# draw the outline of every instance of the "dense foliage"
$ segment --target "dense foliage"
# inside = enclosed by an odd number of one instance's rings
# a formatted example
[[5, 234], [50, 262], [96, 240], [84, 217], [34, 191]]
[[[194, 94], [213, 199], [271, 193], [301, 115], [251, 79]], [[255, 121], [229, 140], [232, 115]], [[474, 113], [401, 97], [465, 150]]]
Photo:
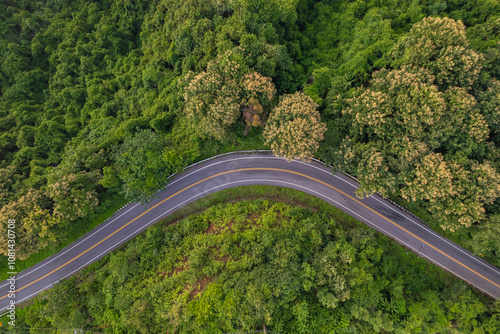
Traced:
[[[349, 125], [348, 135], [340, 144], [338, 149], [331, 148], [330, 160], [335, 169], [353, 173], [358, 177], [362, 186], [357, 190], [361, 196], [377, 192], [387, 195], [396, 195], [409, 202], [416, 202], [431, 213], [441, 228], [455, 231], [472, 225], [482, 231], [481, 236], [485, 237], [483, 226], [491, 232], [489, 217], [497, 213], [490, 209], [500, 196], [500, 183], [499, 165], [496, 143], [489, 138], [497, 132], [498, 94], [498, 80], [492, 77], [492, 73], [482, 72], [482, 56], [472, 49], [468, 42], [463, 23], [447, 18], [435, 18], [429, 17], [414, 25], [406, 36], [395, 46], [391, 56], [393, 69], [382, 69], [373, 73], [369, 86], [356, 89], [350, 98], [339, 95], [332, 101], [342, 113], [342, 117]], [[481, 246], [475, 244], [474, 238], [469, 242], [477, 252]], [[491, 233], [490, 241], [495, 243], [496, 237]], [[486, 247], [486, 251], [491, 251], [491, 247]]]
[[384, 70], [374, 73], [371, 85], [349, 102], [349, 107], [343, 111], [352, 118], [351, 135], [345, 139], [337, 155], [341, 169], [355, 173], [361, 181], [362, 187], [357, 190], [361, 193], [378, 192], [384, 194], [395, 193], [410, 201], [425, 200], [429, 210], [449, 229], [456, 229], [463, 225], [468, 226], [482, 218], [485, 204], [491, 204], [500, 195], [500, 176], [491, 162], [483, 158], [481, 163], [467, 157], [477, 157], [479, 151], [483, 151], [488, 131], [485, 118], [476, 107], [476, 101], [464, 88], [454, 87], [441, 92], [434, 83], [435, 77], [425, 69], [415, 70], [405, 68], [391, 71]]
[[278, 105], [274, 108], [267, 121], [267, 124], [263, 134], [267, 144], [272, 148], [275, 155], [284, 157], [288, 160], [298, 159], [301, 160], [310, 160], [319, 148], [319, 143], [323, 138], [326, 128], [325, 124], [321, 120], [320, 115], [317, 109], [318, 105], [308, 96], [298, 91], [297, 93], [283, 96]]
[[214, 137], [220, 140], [226, 139], [229, 135], [227, 128], [236, 122], [241, 113], [240, 110], [242, 105], [247, 104], [250, 99], [256, 101], [252, 104], [269, 106], [275, 94], [275, 88], [270, 78], [264, 77], [258, 73], [245, 68], [232, 59], [236, 56], [229, 50], [223, 55], [218, 56], [215, 61], [209, 63], [206, 70], [197, 75], [191, 72], [184, 79], [187, 86], [184, 90], [185, 111], [194, 131], [200, 134]]
[[[192, 162], [220, 152], [243, 148], [276, 148], [276, 153], [289, 157], [319, 157], [340, 169], [357, 175], [362, 185], [360, 196], [377, 191], [414, 206], [439, 231], [500, 267], [500, 174], [500, 1], [366, 0], [315, 1], [311, 0], [153, 0], [109, 0], [43, 1], [22, 0], [0, 2], [0, 244], [4, 238], [7, 219], [16, 219], [19, 255], [22, 260], [44, 249], [63, 243], [69, 230], [84, 232], [97, 213], [105, 210], [120, 195], [147, 202], [165, 183], [169, 175]], [[291, 96], [300, 97], [313, 117], [287, 131], [271, 131], [284, 111], [293, 109], [285, 103]], [[262, 135], [268, 119], [269, 127], [268, 140]]]
[[[120, 192], [130, 199], [148, 200], [164, 183], [170, 174], [192, 162], [199, 156], [225, 148], [206, 149], [225, 141], [238, 145], [244, 137], [242, 130], [223, 131], [238, 119], [240, 106], [247, 106], [246, 121], [252, 126], [260, 126], [274, 96], [276, 84], [279, 92], [295, 91], [304, 77], [304, 70], [296, 63], [286, 45], [290, 32], [299, 30], [294, 24], [297, 19], [296, 2], [268, 1], [261, 6], [251, 1], [221, 2], [199, 1], [94, 1], [80, 0], [72, 2], [17, 1], [0, 4], [0, 213], [3, 231], [5, 217], [18, 219], [19, 246], [25, 258], [49, 244], [48, 240], [64, 240], [68, 224], [86, 227], [96, 206], [104, 211], [103, 204]], [[203, 91], [187, 79], [211, 80], [212, 75], [221, 75], [233, 65], [238, 73], [223, 75], [219, 86], [214, 83], [212, 91]], [[228, 76], [235, 74], [236, 87], [229, 85]], [[37, 219], [31, 219], [24, 213], [35, 211]], [[215, 136], [219, 141], [211, 140], [207, 135]], [[230, 95], [219, 96], [221, 91]]]
[[278, 202], [255, 200], [215, 206], [172, 225], [156, 225], [129, 243], [126, 247], [37, 297], [18, 320], [18, 327], [30, 326], [35, 334], [38, 328], [79, 328], [87, 322], [85, 329], [106, 328], [106, 333], [177, 333], [194, 333], [247, 332], [263, 328], [278, 333], [497, 333], [500, 328], [500, 310], [482, 300], [471, 288], [413, 254], [409, 255], [393, 242], [376, 237], [373, 230], [361, 225], [347, 229], [323, 213]]

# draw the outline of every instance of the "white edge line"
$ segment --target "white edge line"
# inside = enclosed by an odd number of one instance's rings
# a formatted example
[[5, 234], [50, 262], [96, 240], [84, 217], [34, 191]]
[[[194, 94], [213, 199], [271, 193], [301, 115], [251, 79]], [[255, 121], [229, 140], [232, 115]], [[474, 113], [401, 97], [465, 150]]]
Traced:
[[[57, 256], [39, 266], [40, 267], [35, 268], [19, 277], [16, 277], [17, 280], [30, 274], [43, 267], [49, 263], [53, 261], [82, 243], [106, 227], [117, 219], [121, 217], [131, 210], [135, 208], [135, 207], [140, 204], [136, 204], [128, 210], [124, 212], [120, 215], [116, 217], [85, 238], [81, 240], [77, 243], [73, 243], [68, 246], [72, 246], [60, 254], [55, 253]], [[6, 284], [0, 286], [0, 288], [1, 288], [8, 285], [10, 283], [6, 283]], [[31, 268], [27, 268], [29, 269], [33, 268], [32, 266]]]
[[[447, 239], [443, 237], [439, 234], [433, 230], [422, 225], [414, 221], [411, 218], [407, 217], [405, 217], [409, 220], [426, 231], [430, 232], [432, 234], [448, 244], [476, 261], [482, 265], [486, 265], [481, 260], [470, 254], [461, 248], [456, 246]], [[397, 212], [397, 211], [387, 204], [373, 196], [371, 196], [372, 198], [386, 206]], [[489, 268], [498, 274], [500, 274], [500, 271], [487, 265], [485, 266]]]
[[283, 158], [279, 158], [274, 156], [257, 156], [255, 157], [245, 157], [237, 158], [226, 160], [216, 162], [205, 166], [189, 173], [171, 182], [167, 183], [166, 188], [175, 183], [189, 176], [201, 171], [205, 169], [219, 164], [224, 163], [240, 160], [253, 159], [271, 159], [284, 160]]
[[[52, 259], [46, 262], [38, 267], [31, 270], [18, 277], [17, 279], [20, 279], [36, 271], [74, 248], [106, 227], [117, 219], [121, 217], [136, 207], [141, 204], [139, 202], [135, 202], [135, 205], [129, 209], [102, 226], [84, 239], [75, 244], [70, 244], [71, 247], [56, 256]], [[250, 159], [250, 157], [240, 157], [242, 158], [237, 158], [216, 162], [203, 167], [184, 176], [167, 184], [165, 188], [195, 173], [204, 169], [221, 163], [239, 160]], [[220, 157], [225, 156], [223, 155], [207, 159], [195, 164], [186, 167], [186, 169], [193, 167], [201, 163]], [[267, 157], [261, 156], [251, 157], [251, 159], [256, 158], [261, 158], [282, 159], [274, 156]], [[116, 211], [113, 215], [120, 211], [133, 202], [129, 202], [129, 203]], [[6, 284], [0, 285], [0, 289], [6, 286], [10, 283], [4, 283]], [[28, 270], [32, 268], [38, 264], [35, 265], [28, 269]], [[112, 216], [107, 219], [108, 220], [114, 216]]]
[[457, 274], [439, 262], [426, 255], [421, 252], [420, 251], [420, 255], [425, 258], [430, 262], [434, 263], [438, 266], [442, 267], [443, 268], [454, 275], [458, 277], [463, 281], [469, 284], [485, 293], [489, 295], [495, 299], [498, 298], [494, 296], [494, 295], [469, 281], [463, 278], [461, 275]]
[[[370, 221], [341, 204], [330, 198], [307, 188], [296, 184], [284, 181], [268, 180], [254, 180], [252, 181], [266, 181], [286, 183], [302, 188], [315, 193], [322, 197], [326, 198], [365, 220], [374, 226], [376, 225], [370, 222]], [[412, 222], [427, 231], [430, 232], [436, 236], [475, 260], [482, 265], [486, 265], [483, 262], [461, 249], [457, 247], [431, 229], [429, 230], [420, 224], [417, 223], [410, 218], [406, 217]], [[249, 159], [249, 157], [242, 157], [213, 163], [196, 170], [166, 185], [165, 188], [185, 178], [186, 177], [204, 169], [221, 163], [239, 160]], [[202, 194], [217, 188], [234, 183], [239, 183], [253, 180], [245, 180], [243, 181], [236, 181], [217, 186], [194, 196], [162, 214], [154, 219], [153, 221], [161, 217], [180, 205]], [[233, 154], [250, 154], [255, 151], [238, 151], [209, 158], [189, 166], [184, 169], [185, 170], [193, 167], [204, 162], [209, 161], [216, 158]], [[304, 162], [296, 160], [293, 161], [322, 171], [330, 175], [332, 175], [356, 188], [356, 186], [340, 177], [326, 170]], [[405, 243], [378, 226], [376, 227], [381, 230], [386, 234], [399, 242], [403, 245], [414, 250], [415, 252], [416, 249]], [[469, 282], [459, 275], [439, 263], [439, 262], [430, 260], [434, 262], [475, 287], [475, 285]], [[257, 158], [285, 160], [281, 157], [271, 156], [251, 157], [252, 159]], [[397, 213], [402, 214], [393, 208], [384, 203], [372, 196], [371, 197], [382, 203]], [[132, 235], [144, 228], [149, 226], [152, 221], [138, 229]], [[96, 257], [88, 262], [83, 266], [76, 270], [77, 271], [82, 269], [96, 258]], [[110, 221], [109, 223], [93, 233], [93, 235], [111, 223]], [[313, 160], [326, 166], [324, 163], [314, 158]], [[137, 203], [131, 208], [127, 212], [139, 205], [141, 203]], [[51, 286], [52, 284], [36, 292], [35, 294]], [[33, 295], [33, 294], [18, 301], [21, 302]], [[116, 246], [116, 244], [104, 252], [104, 253], [109, 252], [109, 250]], [[75, 271], [63, 277], [64, 278], [72, 275]], [[74, 246], [76, 246], [91, 236], [89, 236]], [[58, 257], [71, 249], [67, 249], [64, 253], [59, 254]], [[487, 266], [489, 268], [498, 273], [496, 270]], [[269, 152], [271, 151], [256, 151], [258, 152]], [[482, 291], [492, 295], [478, 287]], [[97, 257], [102, 256], [101, 252]], [[44, 265], [50, 262], [56, 258], [44, 264]], [[9, 284], [5, 284], [1, 287], [8, 285]], [[30, 273], [26, 273], [23, 277]], [[176, 173], [171, 176], [177, 175]], [[118, 218], [117, 216], [113, 221]]]
[[[490, 269], [499, 275], [500, 273], [497, 268], [492, 268], [490, 263], [486, 264], [480, 260], [480, 259], [466, 251], [460, 247], [458, 247], [447, 239], [442, 236], [431, 228], [419, 223], [412, 219], [411, 215], [406, 212], [402, 211], [397, 211], [396, 209], [372, 195], [370, 197], [381, 203], [396, 213], [401, 215], [406, 218], [413, 223], [424, 230], [432, 234], [436, 237], [445, 242], [454, 248], [473, 259], [478, 263]], [[350, 182], [331, 172], [313, 165], [299, 161], [296, 161], [300, 163], [322, 171], [339, 179], [357, 189], [358, 187]]]

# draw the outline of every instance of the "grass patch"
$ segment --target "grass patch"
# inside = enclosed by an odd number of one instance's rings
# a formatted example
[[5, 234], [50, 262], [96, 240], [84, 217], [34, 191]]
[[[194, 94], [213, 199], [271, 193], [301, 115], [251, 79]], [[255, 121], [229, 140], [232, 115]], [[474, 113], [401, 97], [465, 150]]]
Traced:
[[[264, 139], [262, 135], [262, 128], [252, 128], [246, 137], [235, 136], [229, 140], [222, 142], [222, 143], [214, 139], [207, 139], [203, 146], [203, 152], [193, 163], [221, 154], [237, 151], [256, 150], [267, 150], [270, 148], [264, 145]], [[242, 133], [245, 127], [243, 123], [237, 125], [236, 133]]]

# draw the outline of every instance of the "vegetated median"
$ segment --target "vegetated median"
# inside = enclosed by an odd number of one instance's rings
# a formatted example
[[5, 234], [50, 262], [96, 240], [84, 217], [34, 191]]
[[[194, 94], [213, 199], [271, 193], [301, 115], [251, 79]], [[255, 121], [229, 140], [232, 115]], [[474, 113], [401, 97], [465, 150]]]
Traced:
[[356, 333], [391, 332], [444, 332], [451, 328], [458, 333], [495, 333], [500, 329], [498, 304], [458, 279], [323, 201], [295, 190], [271, 186], [246, 186], [222, 191], [208, 196], [184, 207], [95, 263], [40, 295], [18, 312], [20, 327], [43, 328], [79, 328], [86, 324], [86, 330], [105, 327], [113, 331], [197, 333], [235, 332], [267, 329], [275, 332]]

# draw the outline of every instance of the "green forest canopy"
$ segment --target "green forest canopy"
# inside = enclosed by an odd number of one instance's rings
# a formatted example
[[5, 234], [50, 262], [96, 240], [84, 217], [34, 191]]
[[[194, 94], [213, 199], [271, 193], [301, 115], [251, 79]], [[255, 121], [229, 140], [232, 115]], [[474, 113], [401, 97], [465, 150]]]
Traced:
[[[301, 90], [315, 102], [327, 130], [315, 156], [361, 179], [361, 195], [376, 191], [398, 198], [427, 216], [435, 229], [500, 266], [499, 155], [500, 135], [500, 1], [375, 0], [371, 1], [250, 0], [74, 1], [2, 1], [0, 11], [0, 220], [17, 219], [19, 259], [26, 259], [40, 250], [63, 242], [69, 226], [85, 229], [96, 210], [102, 210], [120, 193], [131, 199], [147, 201], [172, 173], [201, 158], [237, 148], [264, 148], [263, 122], [277, 110], [279, 103]], [[199, 89], [193, 79], [217, 81], [209, 90]], [[234, 82], [238, 91], [227, 90], [227, 82]]]

